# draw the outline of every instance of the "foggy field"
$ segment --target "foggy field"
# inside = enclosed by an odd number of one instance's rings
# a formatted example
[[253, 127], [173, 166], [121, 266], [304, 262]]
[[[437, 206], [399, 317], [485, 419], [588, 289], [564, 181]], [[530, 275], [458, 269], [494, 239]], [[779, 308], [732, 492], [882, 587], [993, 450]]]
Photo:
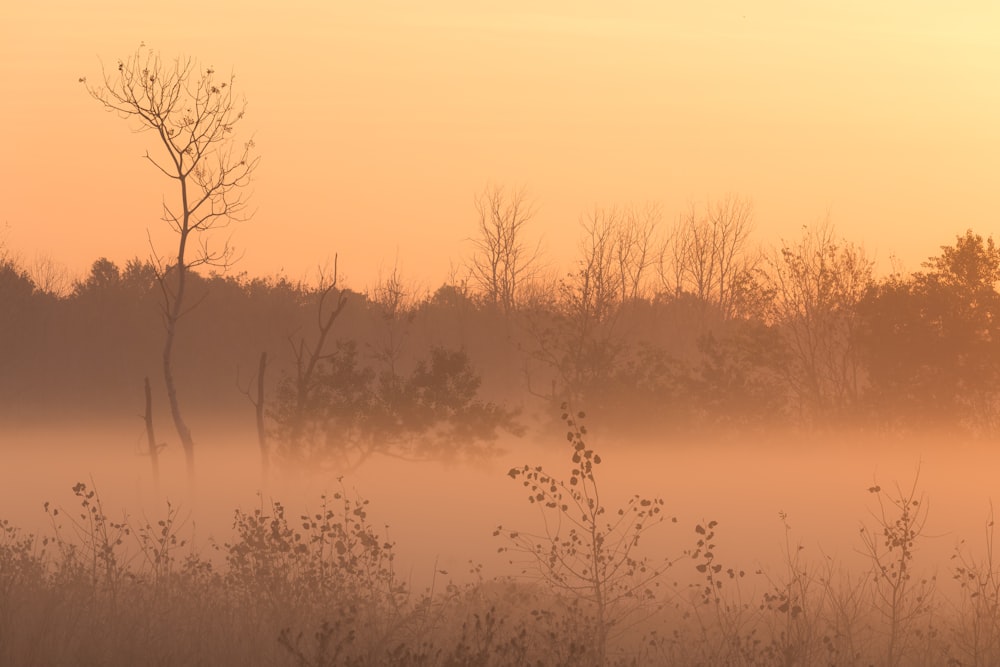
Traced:
[[[512, 554], [496, 552], [511, 543], [493, 530], [541, 531], [541, 515], [507, 471], [528, 463], [566, 479], [570, 466], [566, 441], [511, 441], [496, 461], [475, 465], [374, 460], [339, 484], [335, 472], [277, 476], [262, 497], [253, 434], [203, 430], [196, 500], [187, 495], [179, 452], [168, 449], [162, 460], [166, 491], [183, 524], [176, 532], [189, 543], [174, 550], [175, 583], [152, 580], [134, 534], [114, 549], [124, 570], [138, 575], [112, 583], [101, 572], [75, 583], [62, 583], [52, 545], [46, 547], [48, 588], [51, 601], [38, 611], [21, 588], [31, 585], [12, 532], [0, 538], [0, 659], [6, 664], [52, 664], [53, 653], [12, 632], [22, 614], [42, 613], [55, 631], [93, 652], [93, 664], [132, 664], [137, 654], [155, 664], [190, 664], [195, 654], [216, 664], [536, 664], [597, 664], [587, 644], [590, 608], [539, 580], [537, 568], [509, 564]], [[873, 484], [893, 494], [896, 481], [907, 492], [919, 467], [918, 493], [929, 514], [912, 555], [913, 584], [936, 575], [936, 591], [898, 631], [900, 664], [942, 664], [943, 656], [968, 656], [970, 597], [952, 579], [958, 562], [951, 558], [961, 539], [968, 542], [962, 553], [981, 561], [987, 557], [986, 530], [999, 455], [984, 443], [815, 437], [808, 444], [786, 436], [767, 441], [599, 443], [595, 434], [591, 445], [603, 455], [597, 474], [603, 506], [620, 508], [632, 494], [663, 498], [667, 520], [642, 537], [639, 552], [654, 561], [675, 561], [659, 578], [656, 596], [642, 603], [642, 622], [608, 642], [606, 664], [768, 664], [884, 664], [888, 631], [858, 530], [862, 523], [879, 531]], [[297, 528], [299, 514], [317, 512], [321, 496], [344, 489], [348, 498], [364, 498], [372, 533], [394, 542], [393, 580], [408, 591], [397, 598], [364, 597], [365, 605], [390, 605], [377, 614], [399, 614], [398, 626], [374, 629], [358, 616], [344, 615], [342, 602], [290, 590], [272, 600], [271, 577], [285, 574], [255, 569], [261, 580], [247, 589], [262, 609], [233, 609], [213, 622], [233, 643], [207, 650], [196, 615], [237, 601], [227, 563], [234, 539], [233, 510], [273, 517], [272, 499], [286, 507], [290, 527]], [[136, 424], [125, 422], [93, 429], [22, 429], [4, 433], [6, 463], [0, 471], [0, 516], [14, 527], [43, 537], [54, 533], [42, 503], [61, 508], [64, 538], [75, 539], [65, 516], [78, 514], [79, 502], [70, 489], [80, 480], [98, 491], [109, 521], [120, 521], [126, 511], [133, 526], [165, 517], [165, 504], [153, 497], [148, 459], [138, 454]], [[694, 602], [700, 590], [695, 527], [713, 523], [715, 562], [745, 573], [742, 578], [720, 580], [721, 612], [711, 600]], [[136, 603], [143, 606], [127, 614], [154, 614], [142, 628], [151, 646], [97, 658], [122, 639], [76, 636], [97, 619], [130, 634], [119, 615]], [[190, 552], [211, 563], [221, 580], [202, 584], [196, 612], [162, 591], [185, 586], [179, 565]], [[787, 593], [804, 580], [810, 583], [793, 601], [809, 612], [794, 618], [765, 606], [777, 582], [788, 582]], [[972, 647], [982, 665], [984, 655], [997, 656], [997, 588], [989, 605], [976, 610], [988, 643]], [[91, 591], [72, 621], [60, 605], [71, 605], [79, 585]], [[834, 613], [844, 600], [854, 600], [854, 616]], [[995, 564], [976, 574], [994, 586]], [[784, 662], [792, 649], [804, 651], [795, 662]], [[564, 652], [582, 637], [581, 653]], [[168, 648], [182, 641], [194, 654]], [[364, 580], [376, 588], [388, 582], [377, 578]], [[174, 617], [162, 629], [154, 618]], [[791, 568], [785, 545], [799, 561]], [[148, 593], [161, 602], [138, 603]]]
[[[123, 269], [102, 258], [66, 297], [43, 291], [11, 259], [0, 265], [0, 295], [10, 295], [12, 317], [0, 321], [0, 397], [4, 410], [0, 444], [0, 664], [571, 666], [646, 665], [991, 665], [1000, 661], [1000, 566], [993, 555], [991, 503], [1000, 456], [993, 445], [1000, 427], [1000, 248], [970, 230], [925, 265], [934, 270], [876, 280], [864, 252], [821, 228], [776, 251], [769, 269], [749, 265], [695, 294], [694, 267], [731, 260], [691, 251], [707, 233], [742, 244], [750, 203], [730, 197], [676, 229], [678, 284], [654, 289], [641, 279], [644, 259], [631, 274], [611, 260], [649, 247], [656, 222], [610, 212], [591, 217], [581, 269], [556, 283], [492, 285], [447, 284], [417, 299], [395, 272], [364, 295], [325, 279], [315, 286], [286, 280], [176, 273], [137, 258]], [[515, 210], [521, 200], [498, 189], [484, 193], [479, 211]], [[186, 311], [176, 294], [183, 283], [198, 307]], [[521, 224], [515, 212], [496, 224]]]
[[468, 3], [380, 3], [187, 7], [11, 4], [0, 63], [10, 75], [0, 120], [6, 139], [0, 205], [0, 667], [285, 667], [995, 667], [1000, 664], [1000, 557], [994, 552], [994, 504], [1000, 460], [1000, 247], [994, 237], [1000, 40], [995, 39], [996, 9], [871, 3]]
[[[860, 442], [853, 437], [805, 436], [795, 440], [782, 435], [771, 442], [732, 441], [720, 443], [676, 442], [594, 445], [605, 459], [600, 472], [608, 506], [616, 506], [633, 493], [663, 497], [667, 513], [678, 518], [681, 528], [664, 526], [652, 539], [686, 548], [687, 530], [698, 520], [718, 520], [725, 551], [747, 568], [778, 558], [784, 532], [777, 513], [786, 512], [799, 542], [839, 559], [855, 557], [858, 527], [871, 506], [868, 487], [911, 484], [919, 467], [919, 486], [931, 507], [920, 559], [928, 565], [943, 562], [959, 539], [980, 540], [997, 487], [995, 471], [1000, 469], [1000, 453], [988, 443], [963, 441], [943, 443], [908, 440]], [[378, 524], [387, 524], [399, 549], [402, 569], [421, 579], [431, 572], [434, 560], [460, 579], [469, 560], [502, 569], [491, 534], [498, 523], [531, 527], [539, 520], [537, 510], [526, 503], [522, 487], [505, 474], [512, 466], [541, 464], [556, 474], [569, 472], [562, 440], [535, 442], [511, 439], [495, 462], [471, 465], [381, 459], [343, 478], [345, 487], [372, 502], [372, 513]], [[141, 453], [141, 424], [137, 421], [98, 431], [29, 429], [4, 435], [10, 464], [0, 468], [1, 516], [26, 529], [42, 531], [48, 523], [41, 506], [46, 501], [72, 507], [72, 487], [76, 482], [94, 483], [109, 507], [156, 515], [162, 508], [153, 495], [148, 459]], [[235, 436], [234, 429], [204, 434], [200, 457], [195, 515], [199, 539], [229, 535], [233, 509], [259, 507], [260, 473], [253, 432]], [[277, 476], [263, 495], [263, 501], [278, 500], [294, 511], [314, 507], [322, 493], [339, 489], [337, 471]], [[165, 496], [185, 513], [193, 510], [186, 493], [180, 451], [170, 450], [164, 457]]]

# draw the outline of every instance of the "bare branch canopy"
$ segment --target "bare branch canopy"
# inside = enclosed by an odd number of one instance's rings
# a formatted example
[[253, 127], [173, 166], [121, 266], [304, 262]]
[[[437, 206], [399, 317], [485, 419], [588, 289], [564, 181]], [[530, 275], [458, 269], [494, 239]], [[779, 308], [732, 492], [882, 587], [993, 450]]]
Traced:
[[160, 55], [142, 45], [127, 59], [117, 61], [117, 67], [110, 72], [102, 65], [101, 84], [94, 86], [81, 78], [89, 94], [109, 111], [130, 122], [135, 132], [154, 132], [158, 149], [143, 156], [174, 184], [173, 198], [162, 202], [162, 218], [177, 235], [176, 253], [164, 264], [153, 250], [162, 300], [161, 306], [166, 334], [162, 357], [164, 378], [174, 423], [183, 447], [191, 484], [194, 476], [194, 441], [182, 416], [173, 371], [173, 353], [178, 321], [194, 306], [185, 302], [187, 278], [191, 268], [204, 265], [226, 268], [236, 259], [228, 238], [212, 246], [206, 233], [249, 219], [247, 187], [258, 164], [252, 137], [242, 142], [235, 141], [235, 128], [244, 117], [247, 101], [234, 93], [234, 74], [220, 79], [212, 67], [203, 67], [189, 57], [165, 61]]

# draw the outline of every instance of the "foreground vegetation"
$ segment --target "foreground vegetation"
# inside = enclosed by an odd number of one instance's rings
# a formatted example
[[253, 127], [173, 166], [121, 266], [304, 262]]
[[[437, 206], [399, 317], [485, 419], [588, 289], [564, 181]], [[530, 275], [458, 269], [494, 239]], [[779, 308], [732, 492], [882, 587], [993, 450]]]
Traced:
[[[928, 509], [917, 484], [870, 488], [870, 509], [856, 545], [870, 567], [852, 572], [828, 558], [809, 559], [786, 520], [783, 563], [772, 569], [754, 569], [726, 561], [725, 527], [710, 519], [689, 525], [671, 516], [661, 499], [636, 495], [619, 507], [607, 506], [601, 496], [601, 456], [591, 448], [581, 414], [566, 414], [568, 471], [554, 471], [528, 464], [508, 472], [541, 513], [537, 525], [498, 526], [494, 535], [511, 575], [490, 577], [479, 564], [458, 584], [441, 571], [427, 590], [413, 590], [395, 574], [395, 546], [383, 533], [368, 502], [341, 489], [322, 497], [318, 510], [298, 515], [277, 502], [235, 512], [228, 540], [194, 546], [181, 512], [168, 503], [160, 519], [114, 518], [93, 485], [77, 484], [75, 509], [45, 506], [52, 525], [44, 536], [26, 534], [7, 522], [0, 523], [0, 663], [23, 665], [618, 665], [992, 665], [1000, 661], [1000, 565], [994, 561], [991, 521], [983, 555], [959, 545], [947, 568], [918, 558]], [[648, 533], [669, 530], [668, 554], [648, 549]]]

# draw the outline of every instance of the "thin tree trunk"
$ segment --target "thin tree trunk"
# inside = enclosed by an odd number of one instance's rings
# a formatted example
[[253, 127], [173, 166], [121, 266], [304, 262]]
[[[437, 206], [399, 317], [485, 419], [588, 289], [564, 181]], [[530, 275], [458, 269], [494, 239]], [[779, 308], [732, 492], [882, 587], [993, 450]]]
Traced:
[[269, 452], [264, 417], [265, 412], [264, 405], [264, 380], [267, 362], [267, 351], [261, 353], [259, 362], [257, 386], [257, 398], [255, 403], [256, 421], [261, 459], [261, 478], [262, 488], [266, 489], [269, 475]]
[[172, 357], [177, 323], [182, 313], [182, 307], [185, 289], [187, 267], [183, 264], [186, 235], [182, 234], [177, 266], [178, 276], [177, 291], [171, 303], [167, 302], [166, 315], [166, 335], [163, 354], [163, 362], [164, 378], [173, 421], [185, 454], [189, 491], [193, 492], [195, 487], [194, 442], [191, 433], [182, 416], [172, 369]]
[[174, 336], [174, 326], [168, 326], [168, 333], [163, 355], [163, 361], [164, 377], [168, 399], [170, 404], [172, 418], [184, 451], [189, 485], [193, 486], [194, 480], [194, 442], [190, 431], [183, 419], [180, 410], [176, 387], [172, 371], [172, 351]]
[[144, 380], [145, 394], [145, 414], [144, 418], [145, 422], [148, 448], [148, 453], [150, 457], [155, 495], [159, 499], [160, 491], [160, 475], [158, 453], [159, 455], [159, 446], [155, 438], [152, 414], [152, 398], [150, 382], [147, 375]]

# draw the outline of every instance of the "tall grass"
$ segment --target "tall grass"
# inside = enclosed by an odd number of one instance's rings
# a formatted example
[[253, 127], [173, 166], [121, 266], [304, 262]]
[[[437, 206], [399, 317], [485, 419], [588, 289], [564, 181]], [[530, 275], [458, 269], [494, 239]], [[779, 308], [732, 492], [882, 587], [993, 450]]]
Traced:
[[[341, 487], [322, 497], [313, 512], [293, 513], [277, 500], [234, 512], [229, 539], [198, 546], [181, 511], [168, 503], [153, 520], [111, 513], [92, 483], [74, 486], [75, 508], [45, 507], [51, 525], [44, 535], [29, 534], [0, 520], [0, 665], [149, 665], [434, 666], [777, 665], [1000, 665], [1000, 565], [996, 562], [991, 515], [981, 549], [960, 542], [948, 564], [921, 562], [921, 548], [929, 507], [917, 484], [870, 487], [870, 514], [862, 520], [856, 546], [868, 567], [850, 570], [827, 556], [811, 557], [785, 514], [779, 516], [784, 557], [778, 566], [766, 569], [729, 561], [725, 526], [712, 519], [685, 524], [669, 516], [662, 500], [635, 494], [620, 507], [607, 506], [599, 473], [601, 457], [588, 443], [581, 415], [567, 416], [566, 474], [527, 464], [509, 471], [539, 511], [538, 524], [496, 529], [500, 552], [520, 566], [516, 577], [487, 576], [488, 567], [472, 564], [465, 584], [442, 579], [423, 591], [414, 591], [396, 574], [396, 545], [373, 518], [371, 504]], [[670, 553], [649, 549], [649, 531], [668, 531]]]

